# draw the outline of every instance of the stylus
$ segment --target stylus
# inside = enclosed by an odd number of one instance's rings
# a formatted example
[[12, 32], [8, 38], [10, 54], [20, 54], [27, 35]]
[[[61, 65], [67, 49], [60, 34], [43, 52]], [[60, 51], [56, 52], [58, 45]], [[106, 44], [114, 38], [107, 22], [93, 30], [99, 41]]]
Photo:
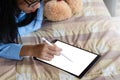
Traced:
[[[53, 46], [49, 41], [44, 38], [41, 39], [46, 42], [48, 44]], [[61, 53], [62, 57], [63, 56], [70, 61], [73, 62], [72, 60], [68, 58], [65, 54]]]

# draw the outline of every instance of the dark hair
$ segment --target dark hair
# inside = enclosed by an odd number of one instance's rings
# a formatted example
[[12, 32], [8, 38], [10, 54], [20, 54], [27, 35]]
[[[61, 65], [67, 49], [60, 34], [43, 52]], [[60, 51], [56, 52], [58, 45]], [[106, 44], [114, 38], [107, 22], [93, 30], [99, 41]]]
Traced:
[[20, 11], [16, 3], [17, 0], [0, 0], [0, 42], [5, 43], [16, 43], [14, 42], [18, 41], [18, 26], [21, 27], [19, 26], [23, 26], [31, 22], [36, 15], [37, 14], [37, 10], [35, 13], [31, 13], [27, 14], [26, 20], [25, 18], [22, 22], [18, 23], [16, 23], [15, 16], [18, 16], [20, 12]]

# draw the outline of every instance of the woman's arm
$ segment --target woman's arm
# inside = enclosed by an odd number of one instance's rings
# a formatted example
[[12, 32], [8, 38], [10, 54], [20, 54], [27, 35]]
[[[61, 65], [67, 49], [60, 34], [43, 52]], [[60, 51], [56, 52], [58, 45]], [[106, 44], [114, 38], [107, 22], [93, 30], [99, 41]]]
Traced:
[[26, 45], [21, 48], [20, 55], [23, 56], [30, 56], [40, 58], [45, 60], [49, 60], [47, 61], [52, 60], [53, 57], [54, 59], [54, 55], [60, 55], [60, 53], [61, 49], [56, 46], [57, 45], [51, 46], [47, 44], [39, 44], [37, 45]]
[[23, 56], [37, 57], [45, 60], [53, 60], [51, 59], [55, 56], [53, 55], [60, 55], [60, 53], [61, 49], [56, 46], [57, 45], [51, 46], [47, 44], [43, 44], [33, 45], [25, 45], [17, 44], [13, 43], [7, 44], [0, 43], [0, 57], [10, 59], [18, 60], [22, 60]]
[[19, 29], [18, 30], [21, 36], [28, 34], [37, 30], [41, 28], [42, 23], [43, 19], [43, 12], [44, 4], [42, 0], [40, 8], [38, 9], [36, 18], [30, 23], [27, 25], [19, 27]]

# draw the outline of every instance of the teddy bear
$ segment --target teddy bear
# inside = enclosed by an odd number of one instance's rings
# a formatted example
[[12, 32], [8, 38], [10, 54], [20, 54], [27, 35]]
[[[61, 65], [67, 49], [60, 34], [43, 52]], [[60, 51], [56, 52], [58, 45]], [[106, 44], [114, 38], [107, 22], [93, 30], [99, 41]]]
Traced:
[[55, 21], [60, 21], [65, 20], [80, 12], [82, 9], [82, 0], [45, 0], [44, 12], [44, 16], [48, 19], [46, 20]]

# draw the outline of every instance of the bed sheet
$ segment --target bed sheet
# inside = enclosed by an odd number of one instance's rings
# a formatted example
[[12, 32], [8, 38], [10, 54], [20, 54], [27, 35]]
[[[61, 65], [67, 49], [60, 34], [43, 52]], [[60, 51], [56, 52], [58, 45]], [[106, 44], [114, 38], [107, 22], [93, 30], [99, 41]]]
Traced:
[[[42, 43], [41, 38], [44, 37], [50, 41], [53, 41], [54, 39], [58, 39], [68, 43], [75, 46], [82, 48], [100, 55], [102, 56], [100, 60], [90, 72], [80, 80], [118, 80], [119, 80], [120, 76], [120, 67], [119, 69], [120, 63], [120, 41], [120, 28], [119, 26], [120, 24], [118, 23], [120, 20], [118, 19], [107, 17], [86, 17], [82, 18], [77, 18], [70, 20], [65, 21], [63, 22], [49, 23], [45, 23], [44, 28], [36, 32], [31, 35], [24, 37], [23, 42], [25, 44], [37, 44]], [[45, 76], [48, 78], [41, 78], [41, 80], [43, 79], [48, 80], [79, 80], [73, 76], [55, 68], [48, 70], [48, 67], [44, 67], [49, 65], [41, 66], [47, 69], [45, 72], [44, 75], [50, 73], [49, 76]], [[39, 64], [43, 64], [44, 63], [38, 62]], [[57, 76], [56, 75], [60, 78], [53, 78]], [[50, 74], [54, 74], [51, 77], [50, 76]], [[54, 71], [57, 71], [56, 74]], [[37, 69], [40, 70], [41, 72], [41, 69]], [[52, 72], [50, 71], [52, 70]], [[31, 41], [28, 41], [29, 40]]]
[[[120, 35], [119, 31], [120, 31], [119, 23], [118, 23], [120, 20], [111, 18], [105, 7], [102, 0], [84, 0], [84, 8], [83, 13], [80, 13], [69, 19], [64, 21], [58, 22], [53, 22], [47, 21], [43, 23], [43, 27], [39, 30], [29, 35], [24, 36], [20, 41], [21, 43], [25, 45], [32, 44], [32, 45], [36, 44], [43, 43], [41, 39], [43, 37], [44, 37], [50, 41], [53, 41], [54, 39], [58, 39], [78, 47], [94, 52], [94, 53], [102, 55], [102, 57], [100, 61], [96, 64], [94, 68], [89, 71], [82, 79], [79, 79], [63, 71], [58, 69], [51, 66], [35, 60], [31, 57], [25, 56], [23, 60], [20, 61], [10, 60], [0, 58], [0, 80], [116, 80], [120, 79], [120, 67], [119, 69], [120, 63], [120, 49], [119, 51], [120, 44], [119, 46], [120, 40]], [[100, 8], [96, 8], [97, 5]]]

